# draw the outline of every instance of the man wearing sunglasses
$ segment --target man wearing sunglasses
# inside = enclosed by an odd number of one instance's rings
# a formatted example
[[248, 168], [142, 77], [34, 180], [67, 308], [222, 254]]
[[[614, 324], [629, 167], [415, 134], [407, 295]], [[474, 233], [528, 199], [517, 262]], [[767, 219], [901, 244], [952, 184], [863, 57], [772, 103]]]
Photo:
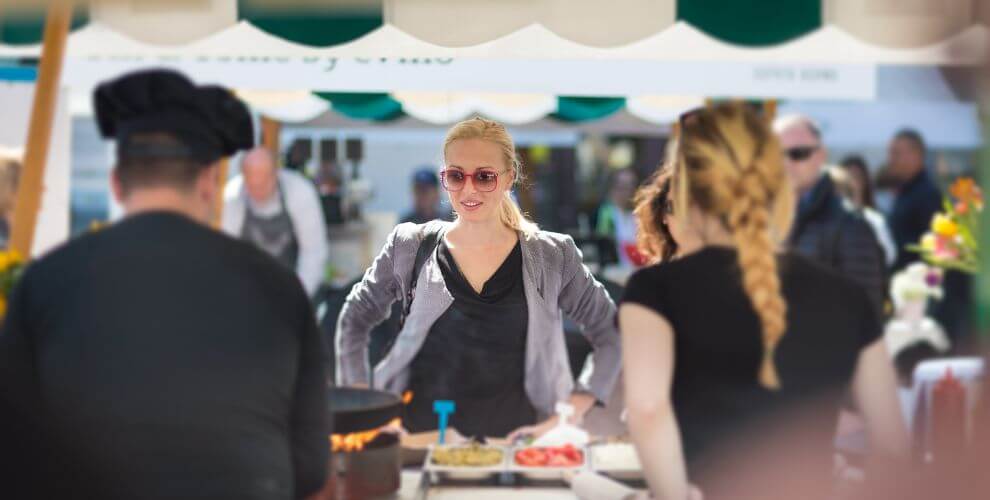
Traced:
[[821, 141], [820, 128], [808, 117], [795, 115], [778, 118], [774, 124], [774, 129], [778, 136], [785, 156], [784, 162], [798, 199], [797, 214], [789, 241], [793, 250], [834, 269], [860, 283], [866, 288], [878, 314], [882, 312], [882, 306], [885, 294], [885, 271], [882, 250], [870, 226], [853, 206], [841, 198], [827, 173], [827, 152]]

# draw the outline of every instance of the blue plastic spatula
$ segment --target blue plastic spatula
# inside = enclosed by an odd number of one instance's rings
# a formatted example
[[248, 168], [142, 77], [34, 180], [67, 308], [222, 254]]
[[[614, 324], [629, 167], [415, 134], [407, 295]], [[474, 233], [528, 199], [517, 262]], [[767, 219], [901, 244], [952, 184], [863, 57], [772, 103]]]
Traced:
[[455, 412], [456, 406], [454, 401], [444, 400], [438, 400], [434, 402], [433, 410], [438, 416], [439, 445], [445, 444], [445, 434], [448, 426], [449, 416]]

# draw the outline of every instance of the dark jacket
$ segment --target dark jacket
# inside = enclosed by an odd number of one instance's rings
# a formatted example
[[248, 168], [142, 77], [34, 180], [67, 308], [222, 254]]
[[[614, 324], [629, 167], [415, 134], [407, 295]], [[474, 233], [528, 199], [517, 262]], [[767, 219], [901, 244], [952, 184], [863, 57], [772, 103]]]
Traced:
[[891, 212], [888, 216], [888, 224], [891, 230], [898, 252], [898, 256], [893, 267], [894, 271], [902, 269], [912, 262], [921, 259], [917, 253], [905, 250], [905, 246], [919, 243], [921, 238], [929, 229], [932, 218], [942, 207], [942, 196], [934, 182], [926, 171], [922, 171], [902, 187], [896, 198]]
[[790, 237], [790, 244], [793, 250], [833, 269], [864, 286], [878, 315], [882, 312], [886, 288], [883, 253], [872, 229], [859, 212], [837, 195], [833, 182], [828, 176], [823, 176], [800, 205], [798, 215]]

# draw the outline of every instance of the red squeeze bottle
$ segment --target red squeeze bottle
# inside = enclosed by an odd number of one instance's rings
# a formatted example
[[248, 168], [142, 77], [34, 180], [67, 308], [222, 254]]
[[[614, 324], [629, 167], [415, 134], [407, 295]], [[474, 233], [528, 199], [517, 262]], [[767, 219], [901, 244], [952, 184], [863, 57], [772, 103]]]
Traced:
[[952, 461], [954, 457], [960, 457], [965, 443], [966, 425], [966, 390], [958, 378], [954, 377], [950, 369], [946, 369], [946, 374], [935, 386], [932, 391], [932, 450], [935, 461], [943, 463]]
[[646, 265], [648, 261], [647, 257], [641, 253], [635, 243], [627, 243], [623, 245], [623, 250], [628, 258], [629, 258], [631, 263], [639, 267]]

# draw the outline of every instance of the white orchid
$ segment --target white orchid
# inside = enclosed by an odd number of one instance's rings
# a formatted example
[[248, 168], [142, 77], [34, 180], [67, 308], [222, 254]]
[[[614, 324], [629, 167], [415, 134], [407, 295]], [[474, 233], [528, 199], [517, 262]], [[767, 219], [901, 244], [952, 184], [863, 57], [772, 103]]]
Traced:
[[890, 294], [896, 309], [900, 309], [905, 303], [917, 301], [924, 301], [930, 298], [941, 299], [943, 295], [942, 284], [942, 273], [940, 269], [929, 266], [921, 262], [917, 262], [910, 265], [902, 271], [894, 275], [890, 287]]

